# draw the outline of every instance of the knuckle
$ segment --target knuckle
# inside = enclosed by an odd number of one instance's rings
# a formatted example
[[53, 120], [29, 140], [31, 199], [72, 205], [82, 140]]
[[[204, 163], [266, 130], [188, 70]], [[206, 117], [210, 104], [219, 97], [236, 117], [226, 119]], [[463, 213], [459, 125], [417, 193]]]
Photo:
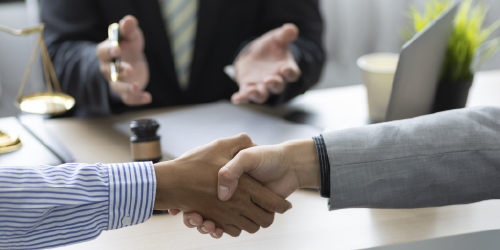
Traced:
[[245, 144], [251, 144], [252, 142], [252, 141], [249, 135], [245, 133], [240, 133], [239, 135], [238, 133], [238, 138]]
[[232, 178], [230, 171], [227, 167], [224, 167], [220, 169], [218, 174], [219, 178], [219, 179], [224, 180], [231, 180]]
[[243, 161], [247, 161], [251, 159], [253, 154], [251, 151], [247, 150], [243, 150], [238, 153], [238, 157]]
[[267, 208], [265, 209], [268, 210], [270, 212], [275, 212], [277, 208], [278, 203], [276, 199], [271, 199], [269, 203]]
[[215, 140], [214, 139], [213, 143], [215, 146], [219, 146], [223, 144], [224, 139], [220, 138]]
[[233, 209], [241, 211], [245, 209], [246, 208], [248, 204], [246, 204], [243, 200], [239, 199], [238, 200], [238, 196], [239, 192], [234, 192], [236, 193], [232, 196], [235, 197], [231, 200], [233, 200], [232, 205]]

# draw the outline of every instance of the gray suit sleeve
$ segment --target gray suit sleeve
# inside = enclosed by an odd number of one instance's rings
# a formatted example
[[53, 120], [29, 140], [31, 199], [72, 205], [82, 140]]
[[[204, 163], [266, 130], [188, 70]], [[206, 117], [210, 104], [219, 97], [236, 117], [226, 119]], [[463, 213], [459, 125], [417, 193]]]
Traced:
[[500, 107], [479, 107], [443, 112], [406, 120], [390, 122], [344, 130], [335, 131], [323, 134], [326, 143], [331, 169], [331, 178], [330, 209], [337, 209], [355, 207], [378, 208], [413, 208], [471, 203], [483, 200], [500, 198]]

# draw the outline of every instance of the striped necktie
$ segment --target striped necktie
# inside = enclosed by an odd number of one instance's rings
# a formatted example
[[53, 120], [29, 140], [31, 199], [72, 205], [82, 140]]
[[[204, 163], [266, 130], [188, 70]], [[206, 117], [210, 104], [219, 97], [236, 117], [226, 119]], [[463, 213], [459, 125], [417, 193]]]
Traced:
[[162, 5], [163, 15], [168, 31], [170, 38], [172, 52], [174, 59], [177, 76], [181, 89], [186, 89], [188, 84], [191, 64], [193, 55], [196, 29], [198, 0], [160, 0]]

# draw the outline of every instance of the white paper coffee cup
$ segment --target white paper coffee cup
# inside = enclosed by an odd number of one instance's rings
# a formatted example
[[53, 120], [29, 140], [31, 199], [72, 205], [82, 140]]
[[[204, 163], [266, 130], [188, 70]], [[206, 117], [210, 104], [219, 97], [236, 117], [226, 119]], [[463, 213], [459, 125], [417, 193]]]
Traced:
[[357, 61], [358, 66], [363, 70], [364, 85], [366, 85], [369, 110], [369, 116], [372, 122], [380, 122], [384, 121], [388, 104], [389, 102], [393, 82], [399, 58], [399, 55], [394, 53], [375, 53], [369, 54], [360, 57]]

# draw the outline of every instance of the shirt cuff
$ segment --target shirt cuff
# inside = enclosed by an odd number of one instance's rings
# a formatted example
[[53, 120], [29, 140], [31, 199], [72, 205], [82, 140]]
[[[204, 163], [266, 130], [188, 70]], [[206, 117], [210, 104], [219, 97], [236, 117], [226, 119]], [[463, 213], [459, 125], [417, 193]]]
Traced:
[[117, 229], [142, 223], [146, 221], [151, 217], [156, 193], [156, 180], [154, 168], [152, 162], [131, 162], [133, 163], [108, 164], [109, 175], [109, 217], [108, 230]]
[[330, 167], [328, 155], [325, 142], [322, 135], [315, 137], [313, 137], [318, 155], [319, 161], [320, 172], [321, 184], [321, 188], [319, 188], [320, 195], [325, 198], [330, 198], [330, 184], [331, 180], [330, 175]]

